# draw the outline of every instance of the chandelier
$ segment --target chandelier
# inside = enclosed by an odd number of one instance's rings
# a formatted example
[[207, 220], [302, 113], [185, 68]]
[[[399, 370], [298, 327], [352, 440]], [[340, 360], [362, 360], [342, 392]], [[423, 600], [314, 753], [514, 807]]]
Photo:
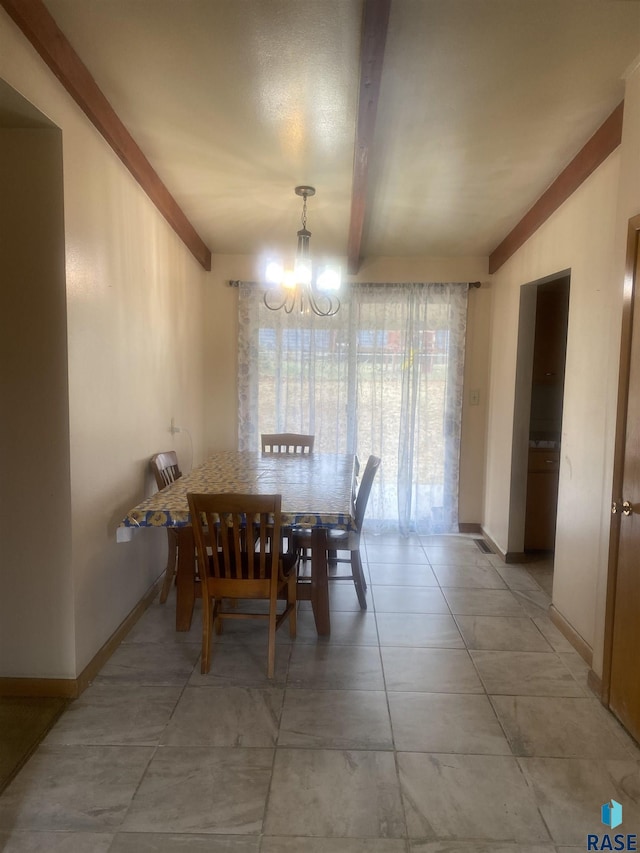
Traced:
[[296, 308], [301, 312], [311, 311], [318, 316], [334, 316], [340, 308], [340, 302], [336, 294], [341, 282], [340, 268], [336, 266], [326, 266], [315, 271], [312, 265], [309, 248], [311, 233], [307, 228], [307, 199], [315, 195], [316, 189], [310, 186], [296, 186], [294, 192], [303, 199], [301, 222], [303, 227], [297, 232], [297, 249], [293, 269], [285, 269], [281, 262], [272, 260], [267, 263], [265, 277], [268, 287], [264, 294], [264, 304], [269, 310], [276, 311], [282, 309], [288, 314], [292, 313]]

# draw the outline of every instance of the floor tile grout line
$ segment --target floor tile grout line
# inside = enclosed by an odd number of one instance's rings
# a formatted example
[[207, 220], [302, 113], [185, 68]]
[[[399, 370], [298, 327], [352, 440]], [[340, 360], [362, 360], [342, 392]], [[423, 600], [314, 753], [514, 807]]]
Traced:
[[109, 849], [111, 849], [118, 831], [119, 831], [124, 824], [131, 809], [136, 796], [142, 785], [144, 780], [147, 776], [150, 767], [155, 757], [161, 748], [161, 744], [162, 738], [175, 712], [179, 702], [187, 689], [191, 676], [201, 660], [199, 655], [193, 665], [190, 672], [186, 677], [179, 696], [169, 717], [165, 724], [163, 731], [160, 735], [156, 744], [153, 748], [153, 751], [137, 784], [134, 789], [127, 807], [123, 814], [121, 822], [114, 835], [114, 839]]
[[290, 689], [288, 684], [289, 678], [289, 672], [291, 664], [292, 650], [290, 645], [288, 655], [286, 676], [283, 691], [282, 703], [280, 709], [280, 713], [278, 721], [278, 731], [273, 746], [273, 751], [269, 781], [264, 807], [260, 835], [258, 845], [259, 849], [262, 849], [262, 844], [265, 834], [268, 810], [271, 797], [272, 790], [275, 772], [276, 761], [279, 748], [283, 748], [279, 744], [280, 734], [288, 689]]
[[[527, 787], [531, 792], [532, 798], [541, 820], [549, 836], [549, 838], [552, 844], [556, 845], [556, 841], [554, 837], [551, 829], [543, 813], [539, 799], [536, 795], [535, 786], [530, 781], [519, 756], [514, 756], [521, 775]], [[564, 846], [561, 842], [559, 846]]]
[[[389, 691], [385, 671], [382, 662], [382, 651], [383, 647], [380, 641], [380, 636], [378, 622], [378, 614], [374, 606], [372, 609], [372, 614], [377, 622], [375, 622], [378, 652], [381, 662], [383, 677], [383, 685], [387, 703], [387, 712], [389, 716], [389, 723], [391, 727], [392, 741], [394, 754], [397, 758], [398, 751], [395, 739], [395, 733], [392, 725], [389, 701], [391, 694], [395, 692], [398, 693], [407, 691]], [[287, 666], [285, 684], [283, 691], [283, 706], [284, 704], [284, 695], [287, 690], [291, 689], [288, 684], [289, 669], [294, 648], [294, 643], [286, 645], [290, 650], [287, 654]], [[545, 654], [549, 654], [552, 652], [562, 661], [563, 665], [569, 672], [572, 678], [580, 685], [578, 678], [571, 671], [566, 661], [562, 656], [562, 652], [555, 648], [551, 648], [551, 652], [545, 652]], [[463, 637], [464, 648], [473, 661], [472, 651], [482, 651], [484, 650], [470, 649], [468, 643]], [[180, 697], [183, 696], [189, 686], [189, 680], [191, 676], [188, 675], [182, 686], [180, 693]], [[544, 637], [540, 628], [541, 627], [534, 622], [534, 617], [525, 612], [523, 616], [535, 624], [538, 631]], [[520, 759], [526, 759], [528, 756], [518, 756], [512, 755], [517, 761], [522, 773], [523, 770], [523, 765]], [[491, 703], [494, 713], [497, 716], [493, 702], [491, 702], [491, 695], [489, 695], [481, 678], [481, 683], [484, 690], [484, 695], [487, 695]], [[587, 696], [582, 696], [578, 697], [556, 697], [560, 698], [580, 699], [582, 701], [591, 700], [591, 697]], [[552, 839], [550, 843], [554, 845], [554, 846], [558, 844], [553, 838], [543, 818], [543, 822], [547, 830], [548, 835]], [[177, 703], [181, 700], [178, 698], [171, 715], [165, 725], [164, 732], [169, 724], [169, 720], [173, 717]], [[160, 740], [162, 739], [162, 735], [160, 735], [153, 754], [155, 755], [157, 750], [161, 747]], [[192, 673], [194, 672], [199, 663], [199, 657], [192, 667]], [[282, 711], [281, 713], [278, 726], [278, 730], [279, 732], [282, 722]], [[455, 614], [452, 614], [455, 625], [458, 626], [458, 621]], [[275, 761], [276, 750], [279, 748], [277, 742], [274, 746], [274, 759]], [[397, 761], [396, 764], [396, 770], [398, 785], [400, 785], [400, 783], [397, 766]], [[406, 847], [410, 842], [408, 839], [402, 839]], [[423, 647], [408, 646], [410, 647], [402, 646], [398, 648], [421, 648]], [[270, 787], [273, 780], [273, 770], [272, 768], [270, 780]], [[551, 698], [544, 696], [537, 696], [531, 698], [541, 698], [539, 699]], [[463, 753], [442, 753], [445, 754], [473, 754], [468, 752]], [[265, 811], [264, 813], [266, 821], [267, 807], [265, 803]], [[532, 787], [527, 778], [527, 785], [530, 789]], [[404, 799], [402, 799], [403, 811], [404, 813]], [[114, 831], [117, 834], [120, 830], [118, 829]], [[537, 811], [541, 814], [539, 806]], [[347, 644], [343, 644], [352, 646], [355, 644]], [[145, 773], [148, 772], [148, 764]], [[464, 614], [457, 614], [457, 616], [461, 616]], [[405, 814], [405, 825], [406, 823], [406, 812]], [[483, 695], [481, 694], [470, 694], [473, 695]], [[504, 728], [501, 723], [500, 722], [501, 728]], [[512, 748], [510, 744], [510, 748], [513, 754]], [[434, 649], [439, 647], [430, 647]], [[224, 687], [224, 685], [219, 685], [220, 687]], [[509, 694], [501, 694], [505, 696]], [[538, 801], [536, 797], [536, 805]], [[262, 841], [260, 841], [260, 845], [262, 845]], [[283, 650], [282, 648], [280, 654]], [[509, 742], [507, 737], [507, 742]], [[524, 774], [526, 779], [526, 774]]]
[[378, 630], [377, 611], [372, 593], [372, 601], [374, 612], [376, 619], [376, 629], [378, 633], [378, 652], [383, 682], [388, 720], [390, 733], [397, 787], [404, 828], [405, 850], [410, 849], [410, 842], [405, 799], [402, 786], [398, 753], [396, 746], [396, 738], [391, 711], [391, 706], [386, 673], [382, 652], [382, 647]]

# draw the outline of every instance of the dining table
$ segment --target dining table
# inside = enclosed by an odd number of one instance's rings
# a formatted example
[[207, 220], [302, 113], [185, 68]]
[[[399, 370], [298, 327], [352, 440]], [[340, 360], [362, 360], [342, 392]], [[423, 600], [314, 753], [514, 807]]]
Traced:
[[311, 528], [311, 576], [300, 576], [298, 583], [298, 600], [311, 601], [317, 633], [325, 636], [330, 634], [330, 615], [328, 585], [328, 535], [331, 530], [355, 530], [354, 481], [356, 473], [356, 457], [352, 454], [313, 453], [309, 454], [277, 454], [249, 451], [217, 451], [189, 473], [144, 500], [128, 512], [119, 526], [131, 528], [175, 528], [178, 541], [176, 584], [176, 631], [186, 631], [190, 629], [195, 602], [199, 590], [194, 539], [187, 498], [188, 493], [280, 494], [282, 498], [281, 523], [283, 528]]

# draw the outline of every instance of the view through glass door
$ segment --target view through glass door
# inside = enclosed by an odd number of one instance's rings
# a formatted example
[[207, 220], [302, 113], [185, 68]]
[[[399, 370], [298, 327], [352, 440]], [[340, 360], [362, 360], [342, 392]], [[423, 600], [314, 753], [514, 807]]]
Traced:
[[259, 449], [261, 432], [297, 432], [314, 434], [316, 452], [355, 452], [364, 464], [371, 453], [382, 457], [382, 465], [370, 499], [368, 516], [378, 527], [399, 528], [404, 532], [457, 532], [457, 501], [467, 285], [452, 284], [412, 285], [362, 285], [352, 288], [336, 317], [324, 318], [312, 314], [273, 312], [264, 307], [261, 290], [252, 284], [240, 285], [239, 396], [239, 446], [243, 449]]

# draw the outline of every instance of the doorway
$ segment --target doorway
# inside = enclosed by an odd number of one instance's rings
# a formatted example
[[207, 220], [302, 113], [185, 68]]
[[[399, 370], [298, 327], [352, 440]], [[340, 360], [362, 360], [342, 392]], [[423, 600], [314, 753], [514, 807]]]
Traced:
[[636, 740], [640, 740], [640, 659], [638, 655], [640, 644], [640, 577], [638, 573], [638, 556], [640, 548], [640, 300], [635, 298], [640, 274], [640, 215], [630, 219], [628, 231], [627, 260], [624, 297], [612, 503], [612, 508], [602, 686], [602, 700]]
[[569, 277], [537, 285], [530, 414], [524, 537], [524, 552], [550, 552], [554, 551], [558, 490], [568, 312], [569, 299]]
[[559, 475], [570, 284], [570, 274], [568, 270], [525, 285], [521, 289], [514, 412], [508, 546], [507, 561], [514, 562], [542, 558], [540, 584], [550, 593], [551, 589]]

